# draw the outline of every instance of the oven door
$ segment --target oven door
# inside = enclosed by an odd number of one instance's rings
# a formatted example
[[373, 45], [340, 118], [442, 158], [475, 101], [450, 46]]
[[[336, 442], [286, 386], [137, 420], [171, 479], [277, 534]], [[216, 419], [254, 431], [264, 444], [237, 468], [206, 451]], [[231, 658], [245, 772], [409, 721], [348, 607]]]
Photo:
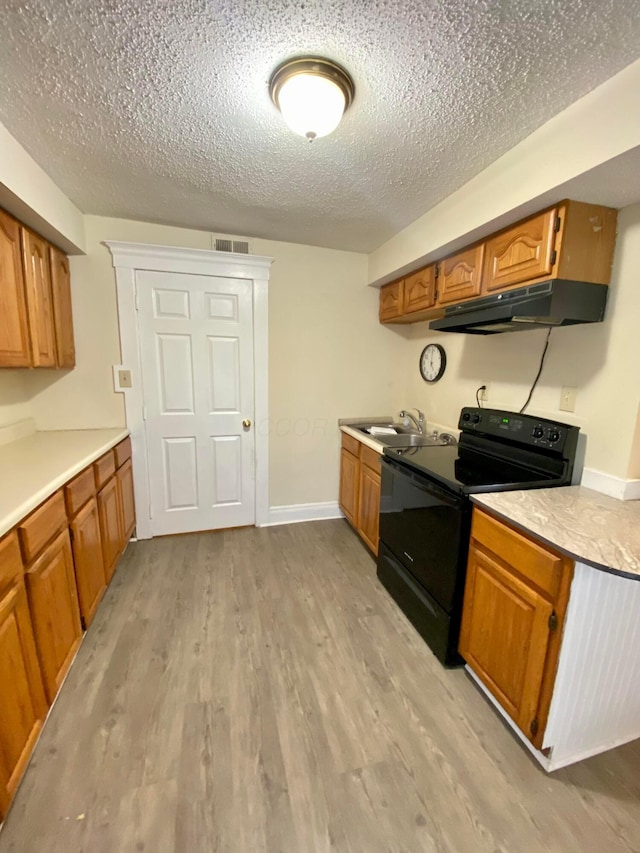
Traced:
[[383, 457], [381, 483], [380, 521], [379, 538], [418, 582], [440, 605], [449, 615], [459, 609], [463, 590], [470, 526], [470, 502], [465, 496], [450, 492], [424, 476]]

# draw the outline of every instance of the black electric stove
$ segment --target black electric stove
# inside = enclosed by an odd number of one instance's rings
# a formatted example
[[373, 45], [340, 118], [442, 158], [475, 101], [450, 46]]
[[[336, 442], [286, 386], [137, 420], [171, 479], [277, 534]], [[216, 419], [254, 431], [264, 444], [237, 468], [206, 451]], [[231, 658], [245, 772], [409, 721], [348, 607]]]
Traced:
[[579, 429], [566, 424], [500, 410], [473, 408], [463, 408], [458, 426], [461, 431], [459, 445], [400, 448], [385, 447], [382, 467], [378, 577], [441, 661], [449, 666], [461, 663], [457, 650], [468, 547], [471, 512], [470, 495], [474, 493], [570, 485], [576, 453]]

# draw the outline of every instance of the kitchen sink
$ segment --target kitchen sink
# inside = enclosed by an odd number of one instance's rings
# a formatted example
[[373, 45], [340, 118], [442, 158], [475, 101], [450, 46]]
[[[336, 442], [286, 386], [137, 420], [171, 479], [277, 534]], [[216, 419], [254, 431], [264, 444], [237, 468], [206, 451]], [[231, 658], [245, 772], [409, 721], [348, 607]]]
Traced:
[[392, 447], [406, 447], [436, 445], [444, 445], [448, 443], [435, 434], [425, 435], [414, 432], [408, 432], [404, 434], [394, 435], [375, 436], [376, 439], [381, 441], [384, 445]]
[[[452, 435], [444, 439], [435, 433], [424, 435], [411, 428], [398, 423], [388, 422], [390, 423], [361, 424], [355, 425], [351, 428], [370, 436], [384, 445], [392, 447], [400, 447], [435, 446], [456, 443]], [[376, 434], [375, 427], [393, 429], [396, 434]]]

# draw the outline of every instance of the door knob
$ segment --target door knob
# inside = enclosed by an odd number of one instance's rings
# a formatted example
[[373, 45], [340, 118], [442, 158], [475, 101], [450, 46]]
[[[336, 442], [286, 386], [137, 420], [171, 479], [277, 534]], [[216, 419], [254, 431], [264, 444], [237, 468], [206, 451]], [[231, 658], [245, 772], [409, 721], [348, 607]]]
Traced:
[[245, 430], [251, 429], [250, 428], [252, 423], [250, 419], [246, 418], [242, 421], [242, 425]]

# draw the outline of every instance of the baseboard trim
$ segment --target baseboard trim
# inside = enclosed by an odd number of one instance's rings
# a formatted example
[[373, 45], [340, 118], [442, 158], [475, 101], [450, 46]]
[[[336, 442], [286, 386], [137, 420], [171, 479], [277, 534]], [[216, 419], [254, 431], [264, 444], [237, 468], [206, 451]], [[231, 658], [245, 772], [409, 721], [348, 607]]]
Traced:
[[271, 526], [329, 519], [344, 517], [336, 501], [311, 503], [270, 507], [268, 521], [261, 526]]
[[640, 499], [640, 480], [636, 479], [623, 479], [594, 469], [584, 468], [582, 474], [581, 485], [597, 491], [620, 500], [636, 500]]

